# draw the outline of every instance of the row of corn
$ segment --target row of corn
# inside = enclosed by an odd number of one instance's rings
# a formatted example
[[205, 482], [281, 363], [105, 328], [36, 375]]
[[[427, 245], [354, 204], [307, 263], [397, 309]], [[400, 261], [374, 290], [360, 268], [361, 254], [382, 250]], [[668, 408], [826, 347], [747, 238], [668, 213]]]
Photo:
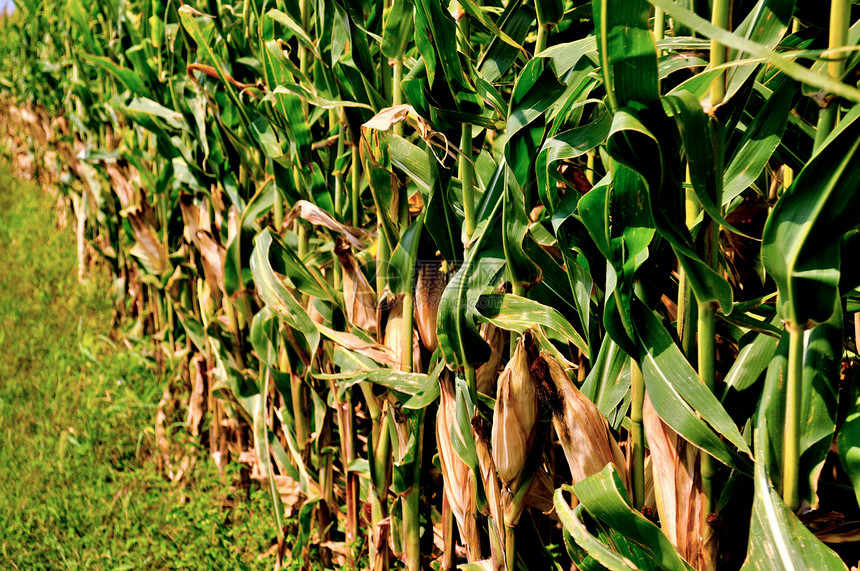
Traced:
[[75, 223], [82, 280], [93, 261], [110, 269], [118, 319], [127, 338], [148, 338], [167, 379], [156, 417], [155, 441], [166, 475], [179, 481], [194, 468], [190, 442], [205, 442], [219, 467], [236, 460], [270, 492], [278, 566], [426, 569], [845, 569], [860, 525], [856, 340], [849, 322], [860, 307], [860, 272], [847, 264], [860, 237], [860, 97], [850, 2], [833, 0], [828, 22], [817, 8], [787, 0], [714, 0], [709, 6], [668, 0], [207, 0], [49, 1], [22, 0], [0, 29], [0, 84], [4, 93], [2, 120], [18, 164], [46, 172]]

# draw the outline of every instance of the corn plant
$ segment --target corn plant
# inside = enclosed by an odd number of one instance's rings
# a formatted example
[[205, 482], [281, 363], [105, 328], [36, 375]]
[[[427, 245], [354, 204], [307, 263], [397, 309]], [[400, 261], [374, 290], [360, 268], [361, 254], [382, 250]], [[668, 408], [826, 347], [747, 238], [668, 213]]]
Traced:
[[[80, 237], [114, 274], [117, 310], [129, 335], [147, 335], [173, 379], [165, 394], [187, 387], [189, 428], [221, 463], [238, 456], [270, 491], [281, 556], [308, 562], [315, 542], [323, 565], [424, 568], [735, 569], [842, 569], [853, 563], [860, 475], [855, 369], [859, 275], [851, 261], [860, 222], [860, 114], [856, 49], [860, 32], [848, 1], [832, 0], [827, 20], [818, 6], [791, 0], [715, 0], [709, 4], [661, 0], [416, 0], [148, 1], [39, 3], [21, 0], [17, 18], [3, 26], [3, 78], [9, 123], [26, 122], [20, 110], [41, 109], [30, 122], [58, 152], [69, 175], [56, 179], [76, 214]], [[185, 470], [164, 445], [168, 471], [179, 479]], [[298, 530], [286, 530], [288, 512], [298, 514]]]

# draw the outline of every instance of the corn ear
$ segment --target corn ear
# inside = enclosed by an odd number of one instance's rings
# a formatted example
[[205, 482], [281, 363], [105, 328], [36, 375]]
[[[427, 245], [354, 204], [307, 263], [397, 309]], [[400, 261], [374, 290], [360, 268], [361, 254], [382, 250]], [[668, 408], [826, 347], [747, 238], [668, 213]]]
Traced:
[[[530, 370], [537, 383], [543, 400], [551, 408], [553, 419], [553, 426], [557, 434], [569, 466], [573, 484], [601, 471], [607, 464], [612, 463], [629, 490], [629, 480], [625, 459], [617, 442], [610, 432], [607, 421], [595, 404], [588, 399], [575, 386], [556, 359], [547, 352], [542, 351], [530, 361]], [[529, 351], [530, 355], [537, 353], [537, 347], [533, 344]], [[525, 335], [527, 342], [534, 339], [529, 335]]]
[[416, 278], [414, 304], [414, 321], [422, 343], [428, 351], [433, 352], [438, 345], [438, 340], [436, 330], [439, 304], [445, 288], [445, 280], [441, 270], [441, 263], [434, 263], [421, 264]]
[[531, 378], [523, 341], [519, 341], [512, 358], [499, 378], [493, 419], [492, 436], [493, 459], [501, 481], [507, 486], [517, 479], [524, 467], [536, 432], [536, 424], [539, 414], [536, 388]]
[[498, 370], [502, 358], [502, 354], [505, 344], [504, 332], [491, 323], [483, 323], [480, 328], [481, 337], [487, 342], [491, 349], [491, 353], [490, 358], [476, 369], [476, 388], [479, 393], [490, 395], [495, 394], [495, 384], [499, 377]]
[[467, 548], [468, 557], [471, 562], [481, 559], [481, 545], [476, 516], [475, 497], [475, 482], [473, 472], [457, 454], [452, 446], [450, 430], [456, 429], [455, 415], [456, 405], [454, 390], [449, 373], [445, 372], [440, 377], [440, 402], [437, 414], [436, 430], [437, 444], [443, 478], [444, 492], [456, 520], [460, 535]]
[[658, 416], [646, 394], [643, 419], [645, 431], [650, 446], [654, 493], [663, 532], [682, 557], [697, 570], [707, 569], [707, 561], [714, 561], [716, 554], [716, 536], [708, 530], [707, 515], [705, 511], [705, 495], [703, 491], [701, 473], [699, 468], [701, 452], [666, 425]]

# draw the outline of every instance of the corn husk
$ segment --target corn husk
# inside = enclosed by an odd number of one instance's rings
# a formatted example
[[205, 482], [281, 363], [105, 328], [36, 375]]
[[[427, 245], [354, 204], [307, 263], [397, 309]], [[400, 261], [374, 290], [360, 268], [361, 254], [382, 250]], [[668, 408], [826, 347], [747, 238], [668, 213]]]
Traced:
[[520, 475], [525, 465], [536, 431], [536, 422], [539, 416], [537, 391], [530, 375], [525, 349], [521, 340], [517, 345], [513, 356], [499, 378], [493, 418], [492, 435], [492, 443], [493, 459], [502, 483], [508, 486]]
[[483, 323], [480, 328], [480, 333], [483, 339], [487, 342], [491, 349], [491, 353], [490, 358], [476, 369], [476, 388], [478, 392], [488, 395], [493, 395], [496, 391], [495, 385], [499, 376], [498, 370], [502, 357], [502, 352], [505, 345], [504, 332], [491, 323]]
[[649, 443], [654, 492], [662, 530], [684, 559], [697, 570], [705, 569], [708, 561], [715, 561], [717, 543], [716, 537], [711, 531], [706, 519], [708, 514], [704, 513], [706, 499], [703, 492], [700, 465], [701, 452], [681, 437], [660, 419], [646, 394], [643, 412], [644, 429]]
[[[403, 333], [403, 297], [391, 294], [386, 287], [386, 292], [377, 309], [376, 319], [379, 330], [383, 332], [382, 344], [393, 352], [397, 357], [398, 368], [402, 369], [403, 349], [402, 341]], [[413, 329], [412, 356], [412, 371], [421, 371], [421, 357], [418, 333]]]
[[517, 489], [502, 489], [502, 508], [504, 512], [505, 526], [512, 528], [517, 525], [523, 512], [526, 507], [533, 507], [546, 514], [554, 513], [553, 496], [554, 492], [553, 479], [545, 469], [539, 468], [517, 482]]
[[351, 247], [347, 241], [339, 236], [335, 246], [335, 252], [341, 264], [343, 271], [343, 285], [344, 301], [347, 320], [355, 326], [372, 333], [377, 333], [376, 308], [376, 293], [361, 270], [352, 252]]
[[414, 321], [422, 343], [428, 351], [434, 352], [438, 345], [438, 340], [436, 330], [439, 304], [445, 287], [445, 277], [441, 272], [441, 263], [426, 263], [420, 265], [415, 284], [414, 309]]
[[440, 402], [437, 414], [436, 434], [445, 495], [456, 520], [460, 535], [466, 547], [470, 562], [481, 559], [481, 545], [476, 516], [475, 499], [475, 483], [472, 470], [455, 452], [451, 443], [451, 431], [456, 429], [455, 415], [456, 403], [453, 384], [447, 372], [440, 376]]
[[573, 383], [555, 358], [542, 350], [539, 356], [531, 362], [530, 370], [537, 383], [545, 401], [553, 411], [553, 426], [557, 434], [569, 466], [573, 484], [601, 471], [607, 464], [612, 463], [629, 490], [629, 482], [625, 459], [618, 444], [610, 432], [607, 421], [595, 404], [585, 397]]
[[490, 434], [490, 429], [482, 419], [476, 415], [472, 422], [475, 438], [475, 446], [479, 469], [487, 504], [485, 510], [492, 520], [490, 528], [490, 541], [492, 568], [497, 571], [507, 569], [505, 548], [506, 544], [506, 527], [504, 523], [504, 512], [502, 506], [502, 490], [489, 446]]

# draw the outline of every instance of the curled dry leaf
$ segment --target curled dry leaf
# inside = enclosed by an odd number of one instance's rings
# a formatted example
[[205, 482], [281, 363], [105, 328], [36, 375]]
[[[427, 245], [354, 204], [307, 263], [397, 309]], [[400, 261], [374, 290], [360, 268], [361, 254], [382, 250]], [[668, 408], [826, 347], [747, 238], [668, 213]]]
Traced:
[[104, 167], [110, 181], [111, 186], [120, 202], [122, 211], [135, 206], [139, 203], [134, 188], [127, 177], [115, 163], [107, 163]]
[[139, 209], [129, 214], [128, 219], [132, 226], [136, 241], [131, 253], [139, 259], [148, 272], [155, 275], [161, 275], [169, 269], [170, 265], [167, 248], [163, 242], [159, 240], [157, 234], [150, 224], [146, 222], [144, 215]]
[[418, 114], [411, 105], [404, 104], [383, 109], [367, 122], [362, 125], [362, 133], [365, 137], [367, 130], [386, 131], [392, 128], [396, 123], [406, 122], [415, 128], [421, 138], [431, 149], [438, 162], [444, 165], [446, 160], [450, 157], [456, 157], [459, 150], [447, 140], [444, 134], [434, 130], [426, 120]]
[[320, 312], [317, 308], [315, 302], [315, 298], [309, 296], [306, 311], [311, 321], [318, 325], [325, 324], [326, 320], [324, 316]]
[[337, 331], [319, 323], [316, 326], [320, 333], [346, 349], [350, 350], [368, 357], [381, 365], [393, 368], [399, 368], [399, 359], [395, 353], [383, 345], [367, 342], [355, 335], [348, 333]]
[[209, 233], [203, 230], [197, 230], [197, 241], [201, 257], [205, 277], [210, 284], [210, 288], [214, 291], [216, 287], [226, 296], [226, 290], [224, 274], [224, 269], [226, 261], [226, 250], [221, 244], [217, 243]]
[[344, 238], [338, 237], [335, 246], [335, 252], [343, 270], [343, 286], [345, 309], [348, 321], [355, 326], [372, 333], [378, 332], [376, 309], [376, 294], [358, 264], [350, 245]]
[[192, 388], [187, 408], [186, 423], [186, 427], [190, 434], [194, 436], [199, 436], [200, 432], [200, 428], [206, 409], [206, 362], [205, 358], [201, 353], [190, 360], [189, 368], [189, 372]]
[[368, 232], [362, 229], [342, 224], [333, 219], [329, 214], [318, 206], [306, 200], [298, 200], [284, 219], [282, 228], [290, 224], [294, 219], [299, 218], [303, 219], [312, 224], [318, 226], [322, 226], [338, 233], [353, 247], [361, 247], [362, 241], [369, 238]]

